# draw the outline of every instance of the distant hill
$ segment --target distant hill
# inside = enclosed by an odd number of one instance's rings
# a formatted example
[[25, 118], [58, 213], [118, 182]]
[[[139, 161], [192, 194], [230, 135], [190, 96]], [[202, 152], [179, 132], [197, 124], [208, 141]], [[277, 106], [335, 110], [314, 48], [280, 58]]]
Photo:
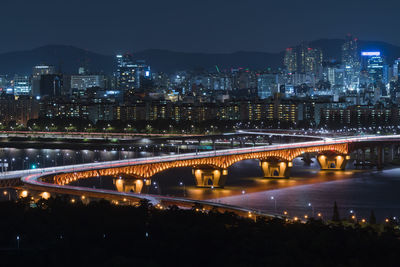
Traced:
[[107, 73], [111, 72], [113, 68], [113, 57], [102, 55], [71, 46], [55, 45], [49, 45], [26, 51], [19, 51], [0, 54], [0, 74], [8, 74], [13, 75], [14, 73], [27, 75], [32, 73], [32, 67], [38, 64], [43, 63], [54, 65], [57, 69], [61, 69], [61, 71], [68, 73], [75, 73], [85, 60], [88, 61], [88, 65], [93, 67], [94, 71], [103, 71]]
[[[50, 45], [27, 51], [19, 51], [0, 54], [0, 74], [31, 74], [33, 66], [42, 63], [51, 64], [66, 73], [76, 73], [79, 67], [84, 63], [91, 72], [102, 72], [110, 74], [115, 70], [115, 60], [114, 56], [106, 55], [102, 55], [71, 46], [55, 45]], [[208, 69], [215, 68], [216, 64], [221, 69], [240, 67], [248, 67], [256, 69], [265, 69], [268, 67], [276, 67], [281, 65], [283, 53], [242, 52], [238, 52], [227, 54], [186, 53], [151, 49], [132, 54], [137, 59], [145, 59], [154, 71], [171, 72], [179, 70], [197, 69], [201, 68]]]
[[[232, 53], [188, 53], [151, 49], [135, 53], [134, 54], [135, 59], [144, 59], [151, 66], [154, 71], [160, 71], [168, 73], [179, 70], [204, 69], [215, 69], [216, 65], [220, 70], [240, 67], [263, 70], [269, 67], [274, 69], [282, 67], [284, 52], [277, 53], [255, 52], [249, 52], [243, 51]], [[31, 74], [33, 66], [41, 63], [52, 64], [65, 73], [76, 73], [80, 66], [85, 65], [93, 72], [102, 72], [110, 75], [115, 69], [115, 61], [113, 55], [104, 55], [92, 52], [72, 46], [56, 45], [49, 45], [26, 51], [19, 51], [0, 54], [0, 74]], [[340, 60], [341, 52], [342, 39], [321, 39], [309, 42], [311, 47], [318, 47], [322, 49], [325, 59], [331, 59], [335, 58]], [[400, 47], [383, 42], [367, 41], [360, 41], [360, 48], [363, 50], [372, 50], [377, 49], [383, 52], [389, 63], [393, 62], [396, 58], [400, 57]]]

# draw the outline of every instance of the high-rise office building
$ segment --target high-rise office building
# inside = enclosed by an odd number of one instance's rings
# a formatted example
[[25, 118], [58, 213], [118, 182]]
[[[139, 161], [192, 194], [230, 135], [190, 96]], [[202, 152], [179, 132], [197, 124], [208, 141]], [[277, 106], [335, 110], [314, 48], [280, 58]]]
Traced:
[[43, 64], [39, 64], [41, 65], [34, 66], [32, 69], [32, 78], [31, 82], [32, 86], [32, 95], [36, 97], [39, 96], [40, 96], [40, 83], [41, 75], [46, 75], [55, 74], [55, 67], [51, 65]]
[[116, 71], [117, 85], [118, 89], [123, 90], [127, 90], [136, 89], [141, 87], [141, 79], [151, 79], [150, 66], [146, 65], [145, 61], [141, 60], [134, 61], [131, 54], [125, 54], [116, 56], [117, 62], [117, 73]]
[[378, 51], [363, 51], [362, 53], [361, 51], [362, 65], [362, 69], [368, 73], [368, 78], [371, 83], [384, 82], [384, 59], [380, 52]]
[[360, 57], [358, 45], [358, 39], [354, 37], [350, 34], [345, 36], [345, 41], [342, 46], [342, 63], [345, 73], [344, 81], [346, 89], [353, 90], [358, 89], [360, 69]]
[[136, 82], [136, 66], [133, 62], [133, 59], [131, 54], [126, 54], [122, 55], [118, 55], [116, 56], [117, 62], [117, 70], [116, 74], [117, 82], [117, 89], [124, 90], [130, 90], [135, 88]]
[[400, 58], [396, 60], [395, 59], [393, 66], [393, 79], [395, 80], [399, 80], [400, 70]]
[[40, 96], [47, 96], [54, 97], [61, 96], [63, 91], [63, 75], [61, 74], [49, 74], [45, 75], [41, 75], [40, 82]]
[[94, 87], [105, 88], [105, 77], [102, 75], [72, 75], [71, 78], [71, 89], [75, 89], [79, 91], [79, 92], [83, 92], [87, 90], [86, 89]]
[[359, 71], [360, 65], [360, 61], [358, 45], [358, 39], [349, 34], [346, 36], [344, 44], [342, 46], [342, 62], [344, 66], [345, 69], [351, 69], [355, 71]]
[[138, 60], [135, 62], [136, 66], [136, 73], [135, 71], [136, 77], [136, 88], [140, 88], [144, 80], [150, 80], [151, 78], [151, 71], [150, 66], [148, 66], [144, 60]]
[[14, 95], [30, 95], [31, 93], [31, 87], [30, 80], [28, 76], [23, 76], [15, 75], [13, 83], [14, 93]]

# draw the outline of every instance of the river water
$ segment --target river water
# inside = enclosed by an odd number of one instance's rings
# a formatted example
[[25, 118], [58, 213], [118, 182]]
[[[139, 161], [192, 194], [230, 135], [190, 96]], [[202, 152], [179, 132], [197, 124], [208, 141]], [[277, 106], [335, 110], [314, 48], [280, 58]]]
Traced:
[[[152, 179], [152, 186], [143, 189], [143, 193], [183, 196], [194, 199], [208, 200], [240, 206], [271, 213], [281, 214], [286, 210], [291, 217], [296, 216], [300, 217], [316, 215], [320, 212], [324, 218], [330, 219], [332, 215], [333, 205], [336, 200], [341, 217], [346, 218], [353, 214], [359, 219], [364, 218], [368, 219], [372, 209], [380, 222], [389, 217], [400, 217], [400, 167], [390, 166], [382, 171], [370, 170], [355, 170], [350, 163], [345, 171], [320, 171], [316, 162], [306, 167], [300, 159], [295, 159], [290, 179], [266, 179], [262, 177], [262, 173], [257, 160], [247, 160], [236, 163], [228, 169], [228, 178], [225, 187], [221, 189], [197, 188], [190, 168], [171, 169], [155, 175]], [[10, 149], [1, 150], [0, 160], [7, 159], [9, 170], [31, 167], [33, 163], [38, 166], [49, 166], [87, 162], [102, 161], [151, 156], [151, 153], [144, 152], [124, 151], [53, 150], [43, 149]], [[77, 182], [80, 186], [100, 187], [110, 189], [116, 189], [110, 177], [104, 177], [100, 180], [95, 178]]]

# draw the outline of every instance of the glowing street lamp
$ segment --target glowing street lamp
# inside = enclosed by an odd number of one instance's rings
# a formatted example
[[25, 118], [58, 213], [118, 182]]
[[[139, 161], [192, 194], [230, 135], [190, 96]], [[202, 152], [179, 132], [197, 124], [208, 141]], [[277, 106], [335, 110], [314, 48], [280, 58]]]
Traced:
[[277, 202], [275, 197], [273, 196], [271, 196], [270, 199], [274, 201], [274, 204], [275, 212], [277, 212]]
[[311, 207], [312, 211], [312, 215], [314, 218], [314, 208], [311, 203], [308, 203], [308, 206]]
[[10, 201], [11, 200], [10, 197], [11, 197], [9, 192], [5, 190], [3, 192], [4, 197], [5, 196], [9, 195], [8, 196], [8, 200]]
[[183, 194], [185, 198], [186, 196], [186, 188], [184, 183], [182, 182], [180, 182], [179, 185], [182, 186], [183, 186]]

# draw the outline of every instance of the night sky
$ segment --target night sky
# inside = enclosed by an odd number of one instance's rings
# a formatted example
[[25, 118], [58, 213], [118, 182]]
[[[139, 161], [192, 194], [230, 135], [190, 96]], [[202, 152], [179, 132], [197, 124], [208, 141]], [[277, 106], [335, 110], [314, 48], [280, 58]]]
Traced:
[[378, 40], [400, 45], [400, 20], [398, 16], [400, 8], [400, 0], [330, 0], [281, 0], [277, 1], [261, 0], [139, 0], [2, 0], [0, 17], [1, 39], [0, 52], [29, 49], [48, 44], [60, 44], [71, 45], [106, 54], [128, 51], [136, 51], [152, 48], [166, 49], [189, 52], [230, 52], [242, 50], [253, 51], [276, 52], [302, 41], [309, 41], [321, 38], [341, 38], [348, 33], [352, 33], [364, 40]]

